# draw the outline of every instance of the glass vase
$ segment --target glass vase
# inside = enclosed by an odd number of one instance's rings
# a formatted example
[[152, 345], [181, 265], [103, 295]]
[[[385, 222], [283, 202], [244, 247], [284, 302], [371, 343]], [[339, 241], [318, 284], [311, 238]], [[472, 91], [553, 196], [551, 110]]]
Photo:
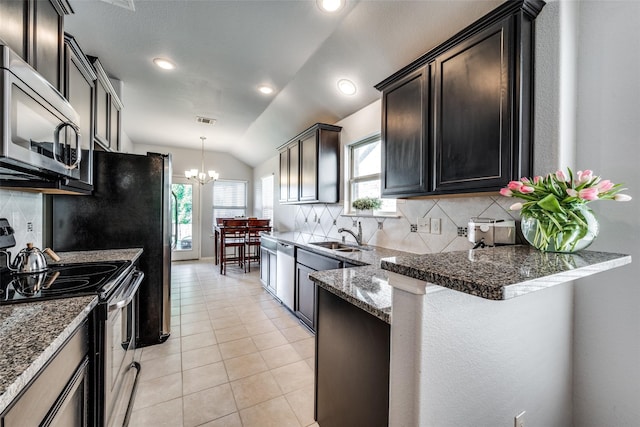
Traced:
[[524, 211], [521, 215], [521, 229], [524, 237], [530, 244], [541, 251], [548, 252], [573, 253], [587, 248], [597, 237], [599, 230], [599, 224], [592, 211], [584, 205], [580, 205], [561, 213], [555, 213], [540, 210], [529, 213]]

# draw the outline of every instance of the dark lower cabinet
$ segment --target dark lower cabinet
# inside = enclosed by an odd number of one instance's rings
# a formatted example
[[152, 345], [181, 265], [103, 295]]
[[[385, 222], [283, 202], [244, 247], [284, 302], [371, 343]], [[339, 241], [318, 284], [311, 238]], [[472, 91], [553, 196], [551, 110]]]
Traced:
[[390, 352], [390, 325], [322, 288], [318, 288], [316, 344], [316, 365], [315, 376], [316, 398], [315, 406], [317, 423], [323, 427], [351, 427], [355, 426], [380, 427], [387, 427], [389, 419], [389, 374]]
[[52, 359], [24, 389], [20, 396], [11, 403], [8, 408], [1, 416], [3, 426], [34, 426], [38, 425], [68, 427], [81, 427], [89, 425], [90, 378], [89, 373], [89, 328], [85, 321]]

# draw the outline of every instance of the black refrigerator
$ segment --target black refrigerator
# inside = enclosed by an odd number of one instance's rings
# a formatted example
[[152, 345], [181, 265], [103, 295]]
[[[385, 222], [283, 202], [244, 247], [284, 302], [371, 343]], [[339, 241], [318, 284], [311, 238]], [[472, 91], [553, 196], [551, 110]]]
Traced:
[[56, 251], [98, 250], [142, 247], [144, 251], [139, 261], [139, 267], [146, 275], [139, 292], [138, 346], [147, 346], [163, 342], [170, 336], [170, 318], [171, 312], [170, 289], [171, 267], [171, 155], [152, 153], [141, 155], [95, 151], [94, 156], [94, 190], [91, 196], [54, 195], [49, 198], [48, 244]]

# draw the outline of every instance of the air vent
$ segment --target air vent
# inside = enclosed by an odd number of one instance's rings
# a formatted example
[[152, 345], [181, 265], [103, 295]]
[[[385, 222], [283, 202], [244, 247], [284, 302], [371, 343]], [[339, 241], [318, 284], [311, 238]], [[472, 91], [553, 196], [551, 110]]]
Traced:
[[213, 125], [216, 123], [216, 119], [199, 116], [197, 116], [196, 119], [198, 123], [201, 123], [209, 125]]
[[131, 11], [135, 11], [135, 7], [133, 1], [134, 0], [101, 0], [104, 2], [109, 3], [114, 5]]

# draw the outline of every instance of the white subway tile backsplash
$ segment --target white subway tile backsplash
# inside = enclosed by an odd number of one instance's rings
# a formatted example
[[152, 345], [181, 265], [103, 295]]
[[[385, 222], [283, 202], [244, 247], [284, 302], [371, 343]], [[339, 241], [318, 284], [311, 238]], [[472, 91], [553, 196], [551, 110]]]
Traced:
[[[36, 247], [42, 248], [43, 204], [43, 195], [35, 193], [5, 190], [0, 189], [0, 218], [6, 218], [15, 230], [16, 247], [10, 250], [15, 253], [22, 248], [29, 242], [33, 243]], [[29, 224], [31, 224], [31, 231], [29, 231]]]

